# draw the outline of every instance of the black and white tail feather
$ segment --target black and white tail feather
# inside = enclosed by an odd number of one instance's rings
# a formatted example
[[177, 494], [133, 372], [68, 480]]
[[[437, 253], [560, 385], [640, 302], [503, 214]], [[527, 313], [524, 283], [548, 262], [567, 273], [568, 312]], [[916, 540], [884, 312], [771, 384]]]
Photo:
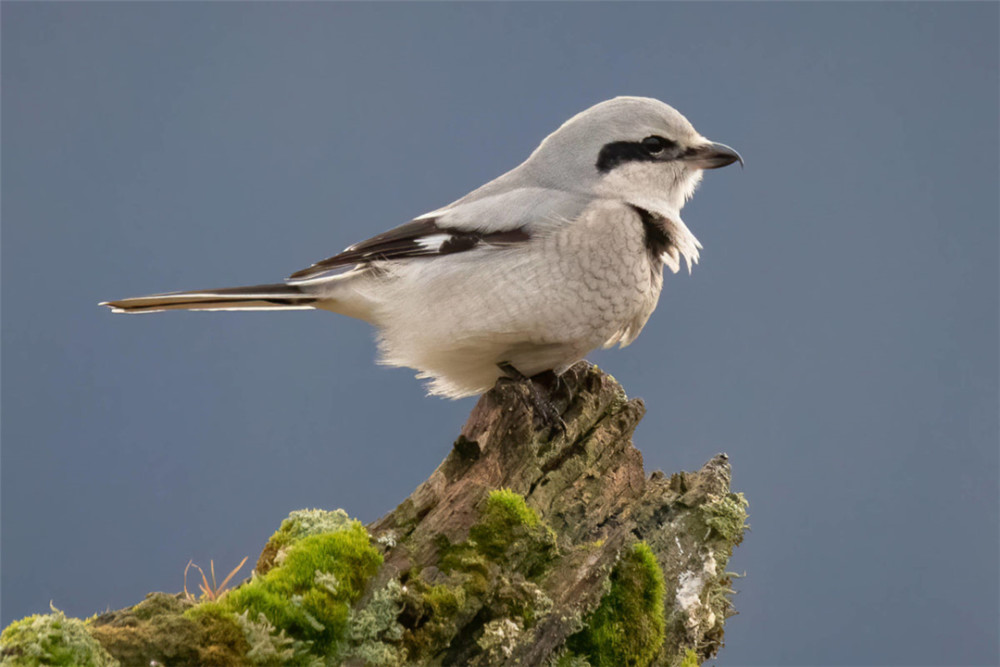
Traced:
[[237, 311], [282, 310], [307, 310], [315, 307], [316, 298], [307, 294], [299, 286], [286, 284], [267, 284], [263, 285], [168, 293], [103, 302], [99, 305], [109, 306], [115, 313], [145, 313], [172, 310]]

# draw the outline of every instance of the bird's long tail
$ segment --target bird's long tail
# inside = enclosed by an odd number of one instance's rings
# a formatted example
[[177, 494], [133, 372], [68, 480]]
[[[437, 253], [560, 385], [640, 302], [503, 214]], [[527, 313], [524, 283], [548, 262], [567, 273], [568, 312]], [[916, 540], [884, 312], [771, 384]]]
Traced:
[[117, 313], [143, 313], [170, 310], [243, 311], [256, 310], [302, 310], [314, 308], [317, 298], [298, 286], [286, 284], [269, 284], [263, 285], [168, 293], [103, 302], [99, 305], [107, 306]]

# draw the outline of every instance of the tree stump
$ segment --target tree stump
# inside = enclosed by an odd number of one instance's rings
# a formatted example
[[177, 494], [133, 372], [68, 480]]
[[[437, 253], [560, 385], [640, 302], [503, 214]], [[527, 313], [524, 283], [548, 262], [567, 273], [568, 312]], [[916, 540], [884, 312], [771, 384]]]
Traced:
[[[263, 549], [252, 578], [214, 600], [156, 593], [134, 607], [101, 615], [83, 625], [113, 660], [91, 664], [152, 665], [445, 665], [694, 666], [715, 655], [722, 645], [724, 622], [732, 614], [731, 575], [724, 567], [745, 532], [746, 500], [730, 490], [730, 467], [726, 455], [718, 454], [696, 472], [645, 475], [641, 455], [630, 439], [646, 409], [640, 399], [629, 400], [614, 379], [583, 361], [566, 372], [555, 389], [523, 381], [503, 381], [479, 399], [452, 450], [436, 471], [393, 511], [365, 528], [341, 511], [305, 510], [292, 513]], [[29, 664], [21, 625], [32, 618], [14, 623], [4, 632], [3, 665]]]

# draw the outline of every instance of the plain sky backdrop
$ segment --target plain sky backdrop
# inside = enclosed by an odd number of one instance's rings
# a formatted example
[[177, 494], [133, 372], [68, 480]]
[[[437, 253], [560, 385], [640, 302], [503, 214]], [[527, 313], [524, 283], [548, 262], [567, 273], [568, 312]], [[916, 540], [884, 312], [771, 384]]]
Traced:
[[704, 135], [740, 149], [748, 165], [710, 172], [684, 217], [706, 248], [693, 275], [669, 275], [659, 307], [636, 344], [591, 357], [649, 406], [635, 438], [649, 470], [694, 469], [721, 450], [732, 456], [735, 488], [749, 497], [752, 529], [729, 567], [743, 573], [718, 665], [996, 665], [998, 652], [998, 3], [425, 4], [4, 3], [2, 9], [2, 623], [56, 606], [77, 617], [135, 603], [151, 590], [178, 591], [188, 559], [225, 570], [258, 551], [289, 510], [340, 507], [367, 522], [390, 510], [440, 463], [474, 402], [426, 398], [410, 370], [378, 368], [369, 327], [328, 313], [171, 313], [127, 318], [97, 307], [97, 301], [163, 291], [270, 282], [453, 199], [519, 163], [548, 132], [590, 104], [621, 94], [654, 96], [676, 106]]

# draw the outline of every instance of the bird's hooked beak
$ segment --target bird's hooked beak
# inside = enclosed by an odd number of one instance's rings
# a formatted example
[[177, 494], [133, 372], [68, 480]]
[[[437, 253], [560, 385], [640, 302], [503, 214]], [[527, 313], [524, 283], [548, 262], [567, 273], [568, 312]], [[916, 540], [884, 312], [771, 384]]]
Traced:
[[709, 142], [687, 149], [680, 158], [698, 169], [714, 169], [729, 165], [738, 161], [742, 167], [744, 163], [742, 157], [732, 148], [724, 144]]

